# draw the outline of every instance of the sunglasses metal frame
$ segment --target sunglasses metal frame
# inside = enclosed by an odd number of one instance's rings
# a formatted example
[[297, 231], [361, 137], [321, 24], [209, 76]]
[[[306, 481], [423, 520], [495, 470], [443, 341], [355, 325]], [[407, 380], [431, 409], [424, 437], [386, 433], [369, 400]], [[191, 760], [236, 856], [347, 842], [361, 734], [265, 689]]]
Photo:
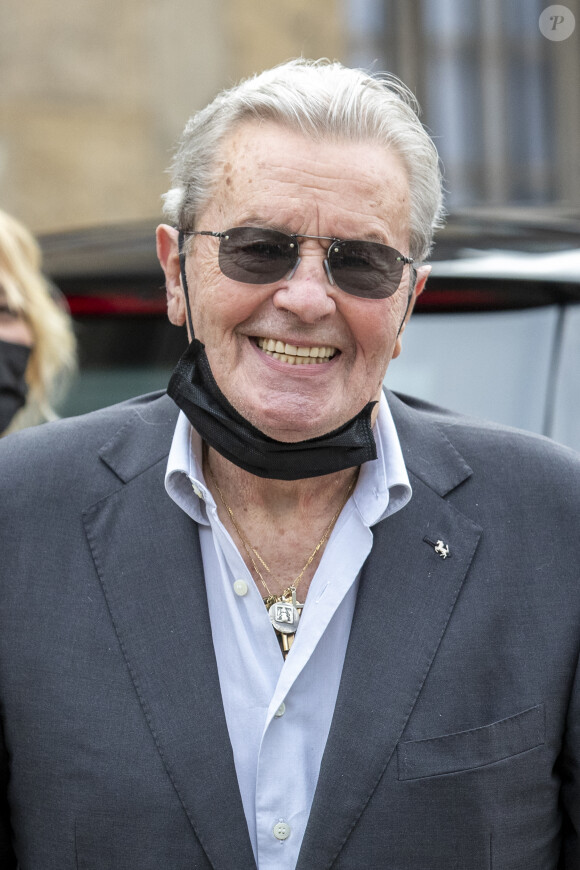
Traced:
[[[334, 278], [329, 260], [333, 244], [343, 244], [347, 242], [378, 245], [395, 253], [395, 260], [400, 262], [404, 265], [413, 265], [414, 259], [406, 256], [390, 246], [377, 242], [369, 242], [362, 240], [303, 234], [286, 233], [272, 228], [254, 227], [233, 227], [222, 232], [210, 231], [180, 231], [182, 236], [206, 236], [228, 240], [228, 234], [234, 230], [245, 229], [254, 229], [276, 233], [290, 240], [295, 240], [297, 245], [296, 260], [288, 272], [283, 275], [289, 279], [292, 278], [301, 261], [299, 239], [306, 239], [326, 241], [330, 242], [323, 262], [326, 274], [331, 285], [338, 287], [348, 294], [367, 299], [378, 298], [387, 298], [395, 293], [402, 277], [402, 269], [397, 286], [391, 293], [383, 297], [371, 297], [354, 293], [350, 290], [345, 290]], [[245, 282], [241, 279], [236, 279], [226, 274], [232, 280], [238, 280], [242, 283], [255, 283], [253, 282]], [[263, 283], [274, 283], [282, 278], [277, 278], [270, 282]], [[291, 241], [290, 247], [294, 247]]]

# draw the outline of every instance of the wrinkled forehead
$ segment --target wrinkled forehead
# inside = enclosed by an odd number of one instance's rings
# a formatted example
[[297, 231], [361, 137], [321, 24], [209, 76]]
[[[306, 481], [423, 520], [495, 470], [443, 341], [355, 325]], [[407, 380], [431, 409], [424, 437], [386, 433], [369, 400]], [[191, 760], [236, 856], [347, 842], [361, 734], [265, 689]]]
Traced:
[[316, 138], [274, 122], [245, 121], [234, 128], [223, 141], [216, 155], [213, 170], [214, 179], [209, 199], [200, 214], [217, 212], [225, 219], [263, 208], [282, 219], [287, 211], [298, 213], [327, 208], [334, 213], [338, 221], [347, 224], [349, 214], [354, 228], [360, 222], [386, 220], [391, 231], [408, 229], [410, 204], [408, 176], [403, 161], [396, 152], [373, 140], [327, 137]]

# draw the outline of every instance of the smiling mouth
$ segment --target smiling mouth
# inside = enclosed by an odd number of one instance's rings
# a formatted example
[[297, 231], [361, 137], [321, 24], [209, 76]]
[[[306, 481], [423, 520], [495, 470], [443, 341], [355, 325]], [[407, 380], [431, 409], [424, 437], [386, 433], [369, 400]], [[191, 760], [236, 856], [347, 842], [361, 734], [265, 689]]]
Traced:
[[336, 347], [322, 346], [317, 346], [305, 347], [292, 345], [284, 342], [278, 339], [258, 337], [256, 341], [257, 346], [265, 353], [269, 356], [280, 361], [294, 365], [308, 365], [325, 363], [332, 359], [339, 351]]

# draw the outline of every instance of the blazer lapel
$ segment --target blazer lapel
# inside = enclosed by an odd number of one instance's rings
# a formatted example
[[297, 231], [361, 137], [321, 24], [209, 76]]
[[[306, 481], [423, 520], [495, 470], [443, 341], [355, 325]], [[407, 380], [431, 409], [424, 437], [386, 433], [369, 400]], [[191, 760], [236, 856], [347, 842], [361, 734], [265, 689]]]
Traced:
[[[422, 420], [411, 426], [413, 413], [404, 407], [393, 409], [413, 488], [413, 498], [405, 508], [374, 528], [374, 547], [363, 569], [338, 698], [297, 870], [330, 868], [377, 786], [409, 718], [442, 637], [476, 549], [481, 529], [441, 498], [471, 474], [470, 469], [442, 433]], [[437, 554], [434, 546], [440, 539], [450, 547], [447, 559]]]
[[110, 612], [139, 700], [165, 767], [197, 836], [215, 870], [256, 869], [245, 820], [223, 708], [209, 619], [197, 526], [168, 498], [164, 488], [164, 474], [175, 418], [150, 417], [143, 427], [143, 414], [136, 415], [102, 451], [101, 457], [125, 484], [85, 511], [85, 529]]

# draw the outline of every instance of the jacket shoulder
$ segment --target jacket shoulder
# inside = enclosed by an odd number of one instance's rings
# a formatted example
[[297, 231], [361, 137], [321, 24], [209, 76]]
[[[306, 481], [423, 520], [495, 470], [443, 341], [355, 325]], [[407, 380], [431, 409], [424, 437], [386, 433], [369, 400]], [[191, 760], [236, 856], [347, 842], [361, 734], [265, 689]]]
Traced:
[[153, 429], [161, 440], [165, 440], [169, 448], [178, 413], [177, 407], [163, 391], [145, 395], [77, 417], [65, 418], [16, 432], [0, 440], [0, 478], [2, 489], [6, 486], [18, 486], [19, 481], [35, 482], [51, 479], [55, 484], [60, 480], [73, 478], [77, 473], [83, 477], [103, 447], [129, 426], [137, 436], [134, 445], [135, 452], [139, 450], [138, 432], [143, 431], [148, 434]]
[[388, 399], [408, 466], [412, 468], [425, 454], [430, 444], [437, 438], [444, 438], [464, 460], [475, 474], [481, 475], [500, 489], [505, 485], [525, 486], [526, 482], [536, 486], [569, 480], [577, 488], [580, 478], [580, 454], [544, 436], [458, 413], [406, 395], [387, 393]]

